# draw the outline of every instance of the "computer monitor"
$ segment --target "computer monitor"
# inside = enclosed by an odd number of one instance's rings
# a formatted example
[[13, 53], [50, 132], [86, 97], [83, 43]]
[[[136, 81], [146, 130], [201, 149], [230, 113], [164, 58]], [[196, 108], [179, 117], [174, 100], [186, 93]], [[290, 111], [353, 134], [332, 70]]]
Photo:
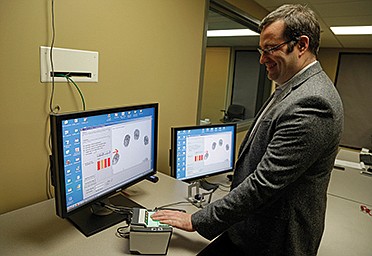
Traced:
[[[158, 103], [130, 106], [72, 113], [50, 114], [52, 151], [51, 162], [52, 182], [54, 186], [56, 211], [58, 216], [69, 219], [83, 234], [89, 236], [124, 220], [125, 216], [118, 213], [105, 210], [107, 203], [101, 203], [109, 198], [111, 204], [132, 207], [142, 207], [117, 192], [156, 173], [157, 164], [158, 112]], [[116, 197], [110, 197], [115, 193]]]
[[196, 180], [234, 170], [235, 158], [236, 130], [236, 123], [223, 123], [225, 124], [180, 127], [173, 127], [171, 130], [171, 175], [178, 180], [189, 181]]

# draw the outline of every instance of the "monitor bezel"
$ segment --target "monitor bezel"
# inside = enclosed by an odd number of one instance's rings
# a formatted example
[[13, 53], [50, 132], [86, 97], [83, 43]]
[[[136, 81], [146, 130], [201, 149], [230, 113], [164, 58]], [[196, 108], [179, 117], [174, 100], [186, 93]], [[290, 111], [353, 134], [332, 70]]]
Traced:
[[[236, 142], [237, 124], [231, 122], [229, 123], [214, 124], [204, 125], [196, 125], [177, 127], [171, 127], [171, 143], [170, 158], [171, 176], [176, 179], [186, 182], [191, 182], [210, 177], [230, 172], [234, 170], [235, 166], [236, 146]], [[233, 127], [233, 135], [232, 142], [233, 140], [232, 153], [232, 164], [231, 168], [227, 168], [227, 169], [207, 174], [202, 174], [198, 176], [195, 176], [191, 178], [180, 179], [177, 177], [176, 164], [177, 153], [176, 150], [177, 132], [183, 130], [194, 130], [204, 128], [228, 127]]]
[[[99, 201], [106, 199], [122, 190], [131, 186], [143, 180], [152, 175], [156, 174], [157, 170], [158, 137], [158, 103], [150, 103], [148, 104], [134, 105], [118, 107], [106, 108], [94, 110], [63, 113], [51, 113], [50, 116], [52, 153], [51, 158], [51, 171], [52, 181], [55, 191], [55, 198], [56, 214], [62, 218], [67, 218]], [[88, 202], [72, 210], [67, 211], [66, 199], [65, 178], [63, 153], [58, 152], [63, 152], [62, 131], [62, 120], [80, 118], [88, 116], [95, 116], [118, 112], [122, 112], [134, 110], [145, 109], [147, 108], [154, 108], [154, 116], [155, 120], [153, 122], [154, 126], [153, 147], [153, 169], [147, 173], [127, 183], [122, 183], [114, 189], [109, 190]]]

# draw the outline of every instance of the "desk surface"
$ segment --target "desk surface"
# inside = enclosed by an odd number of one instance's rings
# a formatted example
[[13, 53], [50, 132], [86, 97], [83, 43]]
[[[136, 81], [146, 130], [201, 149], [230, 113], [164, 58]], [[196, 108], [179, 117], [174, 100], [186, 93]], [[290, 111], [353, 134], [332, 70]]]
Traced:
[[[104, 255], [129, 255], [128, 240], [116, 236], [116, 229], [123, 224], [116, 225], [99, 233], [87, 238], [76, 229], [66, 220], [61, 219], [55, 215], [54, 200], [47, 200], [31, 206], [0, 215], [0, 255]], [[372, 206], [372, 177], [362, 177], [358, 170], [346, 167], [344, 171], [334, 170], [328, 192], [328, 205], [326, 217], [326, 227], [319, 250], [318, 256], [349, 255], [367, 256], [371, 255], [372, 249], [371, 237], [372, 231], [372, 216], [360, 211], [360, 204], [366, 204], [371, 210]], [[148, 208], [153, 208], [172, 203], [184, 201], [187, 195], [187, 184], [176, 180], [159, 172], [159, 182], [155, 184], [147, 181], [143, 181], [125, 191], [128, 197]], [[190, 233], [175, 229], [174, 230], [167, 255], [195, 255], [210, 242], [194, 232]], [[225, 174], [207, 179], [211, 182], [228, 184]], [[191, 213], [197, 211], [197, 207], [182, 204], [177, 206]], [[212, 200], [223, 196], [227, 191], [217, 190], [213, 196]], [[341, 157], [345, 156], [345, 152], [341, 152]]]
[[[81, 233], [68, 221], [55, 216], [54, 199], [50, 199], [27, 207], [0, 215], [0, 255], [37, 255], [39, 256], [46, 255], [129, 255], [128, 240], [116, 236], [116, 229], [124, 224], [122, 223], [114, 226], [98, 233], [87, 238]], [[147, 181], [143, 181], [127, 190], [128, 197], [146, 207], [153, 208], [168, 204], [185, 200], [187, 193], [187, 184], [182, 182], [177, 181], [166, 175], [159, 173], [159, 182], [155, 184]], [[210, 242], [194, 232], [191, 233], [175, 229], [174, 230], [167, 255], [195, 255]], [[176, 206], [192, 213], [198, 209], [191, 205]]]
[[[344, 170], [336, 169], [333, 170], [328, 190], [328, 195], [337, 197], [354, 202], [362, 204], [367, 204], [372, 207], [372, 175], [362, 174], [360, 169], [345, 167]], [[354, 150], [347, 150], [341, 149], [337, 155], [337, 159], [345, 161], [352, 163], [359, 163], [359, 152]]]
[[[349, 255], [367, 256], [372, 255], [372, 244], [370, 239], [372, 232], [372, 217], [361, 210], [360, 205], [367, 205], [371, 210], [372, 206], [372, 176], [364, 175], [360, 173], [360, 169], [345, 167], [345, 170], [334, 169], [331, 178], [328, 190], [328, 197], [326, 219], [326, 226], [319, 250], [318, 256]], [[337, 155], [337, 159], [354, 163], [359, 163], [359, 152], [354, 150], [349, 150], [341, 149]]]
[[337, 256], [341, 255], [354, 256], [368, 256], [372, 255], [372, 245], [371, 241], [372, 227], [372, 216], [365, 213], [360, 210], [360, 204], [358, 203], [347, 200], [337, 197], [328, 195], [328, 200], [324, 235], [323, 236], [318, 253], [318, 256]]

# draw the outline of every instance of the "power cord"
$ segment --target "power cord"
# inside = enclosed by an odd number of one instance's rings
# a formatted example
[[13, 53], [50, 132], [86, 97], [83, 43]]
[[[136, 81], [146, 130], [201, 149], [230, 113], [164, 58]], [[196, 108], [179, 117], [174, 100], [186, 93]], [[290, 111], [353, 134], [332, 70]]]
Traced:
[[[120, 214], [127, 214], [127, 217], [125, 218], [126, 224], [125, 226], [118, 227], [116, 230], [116, 236], [120, 238], [122, 238], [129, 239], [130, 233], [130, 227], [131, 221], [133, 214], [133, 209], [128, 207], [118, 206], [117, 206], [110, 204], [106, 204], [102, 203], [101, 205], [107, 208], [108, 209]], [[188, 201], [182, 201], [174, 203], [173, 203], [157, 207], [152, 211], [165, 210], [171, 210], [175, 211], [186, 212], [185, 210], [181, 209], [173, 208], [169, 208], [169, 206], [172, 206], [181, 204], [185, 203], [188, 204], [192, 204]]]
[[120, 227], [118, 227], [116, 231], [116, 235], [120, 238], [122, 238], [129, 239], [130, 231], [130, 226], [128, 223], [127, 225]]
[[125, 219], [126, 225], [124, 226], [118, 227], [116, 231], [116, 236], [120, 237], [118, 238], [123, 238], [128, 239], [129, 237], [130, 229], [130, 225], [133, 214], [133, 209], [129, 207], [113, 205], [112, 204], [100, 203], [101, 206], [107, 208], [107, 209], [119, 214], [124, 215], [125, 215]]
[[190, 204], [191, 206], [191, 202], [187, 201], [180, 201], [178, 202], [172, 203], [160, 206], [154, 208], [155, 211], [160, 210], [172, 210], [185, 211], [180, 209], [169, 208], [169, 207], [182, 204]]
[[133, 209], [129, 207], [122, 206], [118, 206], [110, 204], [106, 204], [102, 203], [101, 207], [102, 206], [116, 213], [124, 215], [128, 215], [129, 218], [128, 219], [130, 220], [133, 214]]

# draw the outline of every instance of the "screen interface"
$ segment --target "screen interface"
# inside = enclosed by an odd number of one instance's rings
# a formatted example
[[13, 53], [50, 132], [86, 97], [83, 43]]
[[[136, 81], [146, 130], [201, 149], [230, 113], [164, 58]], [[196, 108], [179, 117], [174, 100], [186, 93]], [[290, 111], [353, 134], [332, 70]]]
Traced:
[[176, 179], [183, 180], [191, 179], [218, 173], [228, 170], [232, 170], [234, 165], [235, 147], [235, 125], [222, 125], [224, 126], [208, 127], [201, 126], [196, 128], [182, 129], [175, 129], [175, 159]]
[[87, 203], [104, 194], [132, 181], [141, 176], [154, 170], [154, 141], [153, 143], [155, 120], [155, 108], [146, 108], [141, 109], [91, 116], [87, 116], [79, 118], [62, 120], [63, 147], [65, 186], [67, 213], [71, 211], [77, 207]]

